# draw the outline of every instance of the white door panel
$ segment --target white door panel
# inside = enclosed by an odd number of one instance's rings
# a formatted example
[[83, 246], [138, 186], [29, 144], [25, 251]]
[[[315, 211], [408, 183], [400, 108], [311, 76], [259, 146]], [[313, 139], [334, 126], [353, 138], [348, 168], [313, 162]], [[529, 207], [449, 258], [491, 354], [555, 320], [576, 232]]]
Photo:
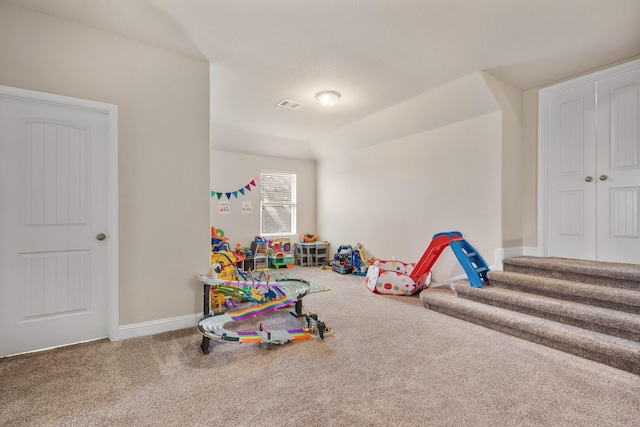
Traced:
[[598, 205], [598, 260], [640, 263], [640, 197], [640, 68], [630, 72], [619, 74], [599, 80], [597, 85], [598, 107], [597, 123], [598, 135], [598, 172], [597, 191]]
[[0, 320], [0, 355], [12, 354], [107, 336], [108, 256], [108, 240], [98, 241], [95, 235], [108, 232], [108, 187], [107, 174], [109, 119], [106, 113], [90, 109], [0, 95]]
[[549, 256], [571, 257], [595, 259], [596, 253], [595, 235], [596, 223], [595, 209], [596, 199], [596, 191], [594, 177], [596, 171], [595, 158], [595, 84], [576, 87], [550, 95], [548, 103], [547, 138], [548, 144], [547, 159], [547, 243]]

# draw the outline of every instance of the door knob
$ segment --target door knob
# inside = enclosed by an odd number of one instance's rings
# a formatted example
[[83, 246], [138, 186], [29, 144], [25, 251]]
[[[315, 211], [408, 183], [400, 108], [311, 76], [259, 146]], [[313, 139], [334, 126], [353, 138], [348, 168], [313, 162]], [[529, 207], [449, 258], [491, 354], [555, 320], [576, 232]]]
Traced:
[[600, 177], [599, 175], [599, 180], [603, 181], [607, 180], [608, 176], [606, 175], [601, 175]]
[[586, 176], [588, 177], [585, 177], [585, 181], [588, 182], [590, 182], [594, 179], [590, 176]]
[[106, 239], [106, 235], [104, 233], [100, 233], [96, 235], [96, 239], [100, 241], [102, 241]]

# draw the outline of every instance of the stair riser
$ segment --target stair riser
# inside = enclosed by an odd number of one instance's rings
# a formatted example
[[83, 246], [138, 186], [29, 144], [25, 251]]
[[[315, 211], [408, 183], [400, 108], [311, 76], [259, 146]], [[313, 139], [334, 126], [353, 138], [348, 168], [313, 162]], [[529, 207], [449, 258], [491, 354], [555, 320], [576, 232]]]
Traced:
[[526, 326], [511, 322], [505, 323], [491, 319], [487, 319], [480, 316], [476, 316], [471, 312], [459, 311], [452, 307], [438, 305], [425, 302], [425, 307], [432, 310], [495, 330], [530, 341], [601, 363], [640, 375], [640, 358], [638, 354], [621, 351], [617, 352], [592, 350], [560, 340], [549, 337], [530, 331]]
[[585, 320], [574, 317], [564, 316], [560, 314], [547, 311], [542, 307], [540, 308], [530, 307], [507, 301], [503, 301], [489, 298], [483, 298], [477, 295], [469, 295], [457, 292], [456, 295], [461, 298], [502, 308], [566, 324], [630, 340], [640, 342], [640, 329], [634, 327], [636, 325], [630, 325], [628, 329], [624, 329], [607, 325], [602, 322], [598, 323], [593, 321]]
[[508, 263], [508, 260], [504, 260], [504, 271], [512, 272], [561, 280], [566, 280], [595, 285], [606, 286], [623, 289], [637, 290], [640, 291], [640, 283], [639, 281], [608, 277], [583, 274], [558, 270], [552, 270], [540, 268], [527, 267], [518, 265], [512, 265]]
[[627, 304], [621, 302], [608, 300], [568, 293], [562, 292], [547, 288], [535, 288], [527, 285], [527, 283], [517, 283], [500, 280], [494, 277], [490, 281], [492, 286], [540, 295], [567, 301], [571, 301], [615, 310], [622, 311], [634, 314], [640, 314], [640, 306]]

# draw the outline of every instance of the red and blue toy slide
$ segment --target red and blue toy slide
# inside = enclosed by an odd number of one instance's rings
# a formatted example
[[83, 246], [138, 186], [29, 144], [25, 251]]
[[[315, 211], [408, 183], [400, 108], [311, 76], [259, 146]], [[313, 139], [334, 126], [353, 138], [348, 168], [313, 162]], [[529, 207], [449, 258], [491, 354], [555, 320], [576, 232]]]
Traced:
[[[430, 280], [430, 270], [446, 247], [450, 247], [464, 270], [472, 287], [480, 288], [487, 279], [488, 266], [476, 249], [464, 239], [461, 232], [455, 231], [434, 234], [430, 244], [417, 264], [407, 264], [396, 261], [380, 261], [369, 268], [365, 282], [368, 288], [374, 292], [378, 293], [404, 295], [411, 295], [428, 285]], [[402, 271], [386, 270], [386, 265], [398, 263], [403, 265]], [[386, 273], [394, 273], [396, 277]]]

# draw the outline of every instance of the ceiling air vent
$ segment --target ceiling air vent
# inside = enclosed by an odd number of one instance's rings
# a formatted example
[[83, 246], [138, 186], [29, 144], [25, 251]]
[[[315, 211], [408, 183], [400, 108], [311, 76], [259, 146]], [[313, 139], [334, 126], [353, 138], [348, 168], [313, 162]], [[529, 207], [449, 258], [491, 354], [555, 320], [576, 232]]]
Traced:
[[301, 104], [290, 100], [286, 100], [286, 99], [281, 101], [277, 104], [280, 108], [281, 107], [294, 110], [299, 108], [301, 105]]

